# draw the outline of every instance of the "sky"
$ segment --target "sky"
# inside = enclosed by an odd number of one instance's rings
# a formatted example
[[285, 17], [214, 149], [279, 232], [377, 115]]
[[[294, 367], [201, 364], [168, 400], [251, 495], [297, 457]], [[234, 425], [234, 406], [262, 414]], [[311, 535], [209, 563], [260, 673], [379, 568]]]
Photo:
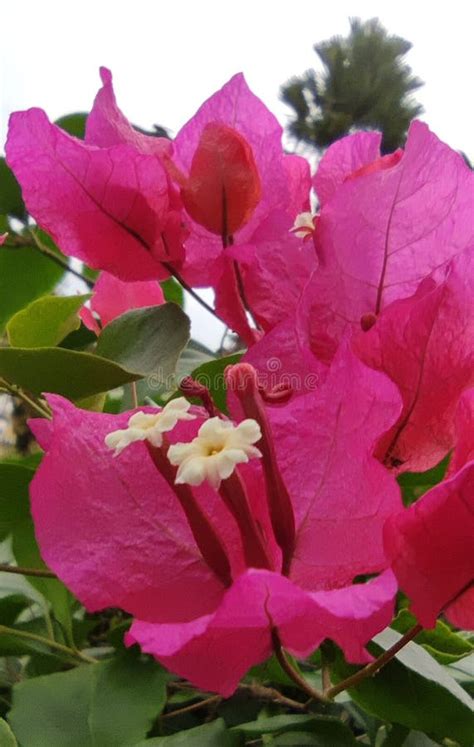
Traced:
[[[317, 65], [313, 45], [335, 34], [347, 34], [349, 17], [356, 16], [366, 19], [377, 16], [390, 33], [401, 35], [414, 44], [406, 60], [425, 84], [415, 95], [426, 111], [422, 117], [442, 140], [474, 159], [474, 123], [472, 45], [474, 6], [463, 0], [440, 2], [365, 0], [183, 0], [84, 0], [73, 3], [67, 0], [15, 0], [2, 7], [2, 36], [0, 44], [0, 149], [5, 140], [9, 112], [34, 106], [42, 106], [53, 119], [72, 111], [88, 111], [100, 84], [98, 70], [100, 64], [112, 68], [118, 104], [133, 122], [147, 128], [158, 122], [175, 133], [191, 117], [201, 103], [236, 72], [243, 71], [251, 88], [285, 125], [289, 110], [279, 99], [279, 86], [292, 76]], [[214, 340], [218, 331], [210, 324], [210, 336]]]

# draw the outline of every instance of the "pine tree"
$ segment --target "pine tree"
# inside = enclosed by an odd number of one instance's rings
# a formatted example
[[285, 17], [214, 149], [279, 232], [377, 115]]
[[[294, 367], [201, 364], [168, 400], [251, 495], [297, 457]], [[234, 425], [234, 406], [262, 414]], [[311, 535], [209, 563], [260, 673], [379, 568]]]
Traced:
[[383, 152], [389, 152], [402, 145], [410, 121], [424, 110], [410, 95], [424, 83], [413, 75], [410, 67], [402, 60], [412, 45], [401, 37], [390, 35], [376, 18], [364, 22], [354, 17], [350, 22], [350, 34], [346, 37], [336, 36], [315, 45], [314, 49], [323, 64], [323, 73], [309, 70], [301, 76], [290, 79], [281, 89], [281, 98], [295, 111], [295, 117], [288, 127], [290, 135], [298, 141], [310, 144], [321, 150], [337, 139], [355, 130], [380, 129], [383, 133]]

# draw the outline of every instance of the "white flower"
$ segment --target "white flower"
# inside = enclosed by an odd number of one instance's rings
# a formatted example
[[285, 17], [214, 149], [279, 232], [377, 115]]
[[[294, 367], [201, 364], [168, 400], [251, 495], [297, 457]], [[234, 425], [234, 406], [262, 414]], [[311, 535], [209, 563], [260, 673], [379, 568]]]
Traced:
[[294, 233], [296, 237], [301, 238], [305, 238], [311, 235], [315, 230], [314, 217], [311, 212], [304, 212], [297, 215], [295, 222], [293, 226], [290, 230], [290, 232]]
[[261, 436], [260, 426], [254, 419], [246, 419], [236, 426], [229, 421], [224, 421], [217, 417], [213, 417], [205, 422], [200, 428], [197, 436], [190, 443], [180, 443], [170, 446], [167, 456], [173, 466], [179, 466], [176, 478], [176, 484], [186, 483], [192, 485], [199, 485], [207, 479], [214, 488], [218, 488], [222, 479], [228, 478], [233, 472], [237, 464], [247, 462], [252, 458], [258, 458], [262, 456], [260, 452], [253, 444], [260, 440]]
[[164, 406], [162, 410], [154, 414], [141, 412], [137, 412], [130, 417], [127, 428], [109, 433], [105, 438], [105, 445], [114, 451], [114, 456], [118, 455], [130, 444], [136, 441], [148, 440], [154, 447], [161, 447], [163, 438], [161, 434], [171, 431], [179, 420], [193, 420], [196, 416], [188, 412], [190, 404], [183, 396], [171, 401]]

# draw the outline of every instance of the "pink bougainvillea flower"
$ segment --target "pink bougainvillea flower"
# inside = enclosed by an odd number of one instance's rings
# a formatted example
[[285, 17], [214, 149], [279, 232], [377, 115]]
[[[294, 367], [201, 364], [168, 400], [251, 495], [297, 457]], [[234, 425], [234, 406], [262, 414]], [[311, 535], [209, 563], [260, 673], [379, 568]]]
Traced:
[[[186, 242], [186, 262], [183, 268], [183, 275], [191, 285], [212, 286], [216, 293], [216, 308], [223, 319], [248, 342], [253, 342], [256, 336], [246, 316], [249, 310], [262, 329], [272, 326], [274, 320], [268, 318], [268, 304], [262, 310], [261, 305], [271, 273], [266, 261], [270, 252], [285, 259], [286, 266], [306, 264], [305, 279], [316, 263], [313, 253], [301, 251], [299, 239], [287, 235], [297, 214], [309, 208], [310, 175], [308, 163], [300, 157], [285, 155], [281, 144], [282, 129], [277, 120], [249, 89], [240, 73], [203, 104], [196, 114], [179, 132], [174, 142], [174, 162], [182, 175], [182, 194], [190, 219], [190, 235]], [[301, 290], [300, 271], [280, 274], [274, 281], [274, 289], [278, 288], [279, 321], [294, 308], [294, 299]]]
[[474, 387], [463, 393], [460, 399], [455, 418], [456, 444], [451, 458], [447, 474], [452, 476], [470, 461], [474, 461]]
[[380, 156], [380, 148], [382, 137], [380, 132], [361, 132], [339, 139], [328, 148], [321, 160], [312, 181], [320, 206], [323, 207], [348, 177], [359, 170], [375, 162]]
[[474, 557], [472, 551], [474, 536], [474, 389], [468, 389], [461, 397], [455, 418], [456, 445], [452, 455], [446, 479], [423, 496], [408, 509], [390, 518], [384, 529], [385, 547], [402, 590], [411, 598], [411, 609], [425, 627], [433, 627], [437, 616], [442, 612], [455, 625], [466, 630], [474, 630]]
[[[115, 318], [132, 309], [158, 305], [164, 303], [164, 295], [159, 283], [155, 281], [147, 281], [125, 282], [121, 281], [109, 273], [102, 272], [94, 286], [93, 295], [88, 305], [82, 308], [79, 315], [85, 325], [91, 330], [99, 334], [100, 330]], [[96, 317], [100, 320], [99, 324]]]
[[454, 260], [445, 271], [445, 279], [437, 285], [432, 278], [425, 279], [412, 297], [395, 302], [386, 308], [370, 331], [360, 333], [354, 343], [355, 350], [366, 364], [386, 373], [398, 387], [403, 397], [404, 407], [399, 419], [378, 443], [376, 453], [387, 466], [413, 471], [425, 471], [439, 462], [455, 444], [455, 414], [459, 399], [464, 390], [474, 385], [474, 252], [468, 251]]
[[185, 235], [181, 227], [178, 197], [170, 182], [167, 171], [159, 159], [142, 148], [138, 149], [132, 139], [124, 138], [121, 144], [102, 147], [76, 139], [49, 122], [44, 112], [38, 108], [11, 115], [6, 151], [8, 162], [21, 185], [24, 199], [29, 211], [41, 227], [48, 231], [64, 253], [81, 259], [92, 267], [105, 270], [124, 280], [145, 280], [170, 275], [166, 263], [180, 263], [183, 257], [182, 241]]
[[167, 138], [146, 135], [135, 129], [117, 106], [113, 85], [111, 71], [104, 67], [100, 67], [100, 74], [103, 85], [96, 96], [93, 107], [87, 118], [86, 124], [85, 141], [90, 144], [107, 148], [115, 145], [126, 144], [133, 146], [137, 151], [147, 155], [153, 155], [163, 159], [171, 156], [173, 150], [172, 141]]
[[[239, 423], [207, 417], [201, 408], [191, 408], [192, 420], [182, 420], [184, 410], [167, 414], [167, 407], [150, 417], [125, 414], [117, 416], [82, 411], [58, 396], [48, 397], [54, 413], [52, 422], [35, 421], [31, 424], [47, 453], [32, 485], [32, 510], [38, 539], [44, 559], [90, 610], [118, 605], [137, 617], [126, 640], [137, 643], [171, 669], [203, 688], [230, 695], [248, 668], [270, 656], [276, 636], [293, 655], [305, 656], [329, 636], [341, 646], [350, 662], [368, 661], [365, 644], [390, 621], [396, 587], [391, 571], [387, 571], [382, 546], [382, 526], [387, 516], [401, 508], [399, 490], [393, 478], [371, 454], [373, 442], [398, 416], [400, 404], [395, 388], [386, 377], [362, 365], [346, 346], [331, 371], [326, 390], [302, 399], [275, 407], [266, 406], [253, 368], [245, 363], [230, 368], [226, 378], [238, 399]], [[351, 584], [356, 574], [384, 571], [367, 584]], [[122, 452], [115, 458], [103, 439]], [[75, 480], [68, 479], [74, 467]]]
[[438, 615], [443, 612], [452, 623], [465, 629], [474, 629], [474, 555], [472, 551], [474, 536], [474, 462], [471, 461], [457, 473], [432, 489], [409, 508], [388, 520], [384, 533], [386, 551], [401, 588], [411, 600], [411, 608], [421, 624], [427, 628], [434, 627]]
[[331, 147], [322, 162], [315, 183], [323, 205], [319, 218], [316, 242], [320, 265], [307, 289], [308, 303], [312, 303], [313, 339], [321, 337], [323, 350], [332, 357], [347, 326], [357, 327], [367, 322], [368, 316], [376, 316], [392, 301], [412, 295], [422, 280], [473, 244], [474, 234], [472, 207], [474, 195], [474, 174], [460, 155], [443, 143], [422, 122], [414, 122], [410, 128], [404, 153], [389, 160], [375, 163], [377, 142], [376, 135], [368, 133], [347, 138]]

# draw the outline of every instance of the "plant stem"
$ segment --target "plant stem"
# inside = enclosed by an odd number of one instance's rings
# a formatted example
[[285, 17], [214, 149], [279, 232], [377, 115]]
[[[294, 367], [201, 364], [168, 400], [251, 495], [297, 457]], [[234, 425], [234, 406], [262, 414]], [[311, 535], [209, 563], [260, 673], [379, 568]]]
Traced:
[[273, 645], [276, 657], [280, 665], [286, 674], [294, 681], [296, 685], [312, 699], [316, 700], [323, 703], [327, 703], [329, 699], [326, 694], [310, 686], [309, 684], [292, 665], [287, 656], [283, 648], [278, 635], [278, 633], [275, 628], [272, 633]]
[[161, 718], [166, 719], [171, 718], [200, 709], [218, 702], [222, 700], [222, 696], [218, 695], [214, 695], [206, 699], [182, 708], [164, 714]]
[[21, 388], [15, 385], [0, 377], [0, 386], [10, 394], [19, 398], [25, 402], [42, 417], [51, 419], [51, 412], [44, 406], [27, 395]]
[[29, 576], [48, 578], [57, 578], [55, 574], [51, 571], [47, 569], [41, 569], [29, 568], [17, 566], [13, 566], [8, 564], [0, 563], [0, 572], [4, 572]]
[[2, 625], [0, 625], [0, 635], [3, 634], [12, 635], [29, 640], [35, 641], [74, 658], [78, 658], [82, 661], [89, 663], [97, 663], [97, 660], [91, 657], [86, 654], [57, 642], [36, 634], [30, 632], [17, 630], [17, 629]]
[[377, 674], [389, 661], [393, 659], [398, 652], [422, 631], [423, 627], [417, 624], [403, 635], [403, 636], [398, 642], [388, 649], [375, 660], [354, 674], [348, 677], [326, 691], [325, 696], [331, 699], [344, 690], [354, 687], [364, 680]]
[[134, 408], [138, 408], [138, 395], [136, 382], [131, 382], [130, 385], [131, 389], [131, 393], [133, 406]]
[[214, 308], [201, 298], [197, 293], [184, 279], [180, 274], [170, 263], [164, 261], [161, 263], [166, 269], [198, 303], [218, 320], [222, 321], [216, 312]]

